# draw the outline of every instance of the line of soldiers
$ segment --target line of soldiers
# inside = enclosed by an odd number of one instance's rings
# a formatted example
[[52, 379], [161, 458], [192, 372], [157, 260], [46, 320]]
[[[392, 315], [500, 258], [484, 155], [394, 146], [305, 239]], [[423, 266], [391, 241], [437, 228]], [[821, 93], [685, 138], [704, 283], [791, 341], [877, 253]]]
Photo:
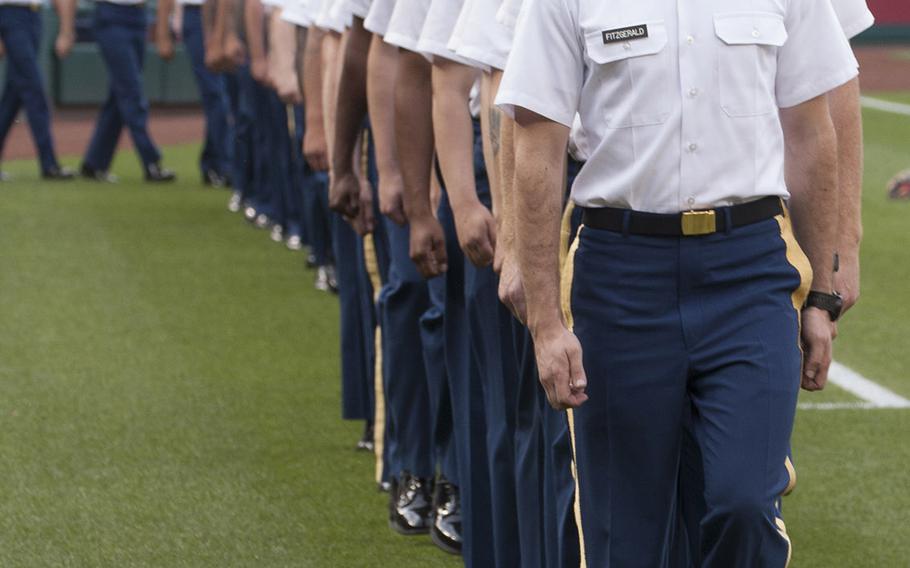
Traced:
[[[312, 263], [321, 267], [316, 285], [340, 293], [343, 417], [366, 423], [358, 448], [375, 452], [377, 486], [389, 492], [389, 526], [403, 535], [427, 534], [444, 551], [461, 554], [467, 566], [578, 566], [614, 554], [638, 554], [671, 565], [725, 565], [723, 558], [749, 556], [751, 549], [732, 547], [711, 562], [701, 559], [699, 522], [705, 515], [698, 488], [706, 482], [695, 452], [696, 434], [674, 421], [671, 438], [684, 438], [679, 474], [682, 488], [674, 517], [626, 527], [633, 540], [586, 542], [581, 534], [610, 534], [610, 511], [587, 507], [583, 524], [571, 415], [550, 407], [578, 407], [586, 401], [584, 375], [541, 389], [532, 336], [525, 325], [527, 310], [519, 265], [534, 255], [515, 235], [532, 236], [514, 180], [539, 175], [563, 180], [562, 267], [583, 215], [568, 202], [567, 191], [595, 148], [576, 117], [561, 163], [536, 163], [533, 131], [495, 106], [521, 7], [521, 0], [206, 0], [197, 8], [204, 46], [191, 55], [217, 83], [221, 110], [207, 110], [207, 149], [232, 141], [222, 152], [234, 190], [228, 206], [293, 249], [310, 248]], [[857, 91], [851, 60], [840, 50], [844, 83], [829, 97], [841, 151], [840, 268], [834, 282], [848, 308], [858, 297], [859, 193], [861, 175]], [[665, 24], [645, 19], [645, 24], [591, 32], [590, 45], [606, 62], [661, 51]], [[780, 46], [782, 16], [742, 12], [718, 20], [731, 45]], [[779, 197], [760, 195], [747, 210], [727, 208], [727, 235], [736, 228], [734, 214], [765, 221], [788, 214]], [[163, 0], [159, 10], [158, 51], [165, 57], [174, 51], [166, 25], [173, 3]], [[533, 2], [538, 27], [565, 25], [545, 15], [569, 2], [541, 0]], [[506, 93], [506, 101], [519, 107], [543, 109], [529, 85]], [[790, 555], [787, 533], [775, 525], [773, 546], [772, 555]], [[524, 59], [511, 80], [533, 78], [533, 61]], [[670, 549], [633, 539], [653, 531]], [[742, 527], [731, 525], [723, 545], [730, 547]], [[871, 13], [856, 6], [863, 27], [871, 24]], [[801, 120], [783, 124], [788, 141]], [[624, 128], [647, 127], [652, 119], [637, 119]], [[771, 243], [777, 248], [785, 234], [775, 229]], [[589, 488], [596, 483], [609, 488], [609, 479], [585, 480]], [[627, 450], [644, 455], [648, 450], [645, 442]], [[655, 493], [653, 506], [663, 508], [667, 501]], [[534, 28], [528, 28], [523, 41], [534, 42]], [[790, 457], [778, 464], [792, 475]], [[637, 212], [626, 211], [623, 231]], [[687, 97], [695, 100], [702, 93], [691, 87]], [[571, 124], [571, 113], [562, 113], [560, 123]], [[796, 316], [778, 313], [787, 326]], [[830, 40], [830, 20], [820, 33]], [[781, 275], [791, 285], [793, 267]], [[687, 152], [695, 154], [698, 144], [687, 142]], [[696, 209], [694, 195], [682, 209]], [[648, 408], [634, 407], [645, 421]], [[791, 19], [798, 10], [780, 8]]]
[[[510, 208], [513, 173], [512, 122], [492, 104], [507, 58], [518, 2], [375, 0], [352, 1], [210, 0], [197, 7], [183, 1], [183, 41], [194, 41], [186, 14], [199, 10], [205, 41], [201, 51], [188, 44], [204, 101], [208, 99], [206, 149], [232, 139], [230, 178], [234, 190], [228, 206], [294, 249], [309, 245], [319, 287], [337, 287], [341, 305], [343, 418], [366, 422], [358, 448], [375, 451], [377, 487], [389, 492], [389, 527], [404, 535], [427, 534], [444, 551], [463, 555], [467, 565], [536, 566], [578, 565], [579, 559], [569, 433], [565, 413], [551, 409], [539, 384], [529, 332], [500, 299], [500, 293], [519, 305]], [[167, 59], [175, 50], [168, 23], [174, 0], [159, 2], [157, 49]], [[567, 186], [580, 169], [584, 140], [578, 136], [563, 165]], [[566, 241], [579, 220], [566, 216]]]

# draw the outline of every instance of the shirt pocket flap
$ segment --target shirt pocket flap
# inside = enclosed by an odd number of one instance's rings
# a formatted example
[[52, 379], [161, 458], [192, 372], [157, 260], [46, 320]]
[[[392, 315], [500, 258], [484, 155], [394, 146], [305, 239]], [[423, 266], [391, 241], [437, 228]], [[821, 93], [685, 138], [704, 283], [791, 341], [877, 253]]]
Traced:
[[[662, 20], [648, 22], [631, 26], [624, 26], [618, 25], [604, 26], [602, 30], [595, 30], [585, 34], [586, 46], [589, 58], [596, 63], [604, 64], [630, 58], [656, 54], [662, 51], [667, 44], [667, 33], [665, 24]], [[606, 37], [608, 32], [620, 32], [635, 29], [624, 38], [615, 40], [607, 41]]]
[[784, 45], [788, 37], [787, 31], [782, 16], [773, 13], [757, 12], [738, 12], [732, 13], [716, 14], [714, 18], [716, 35], [727, 45], [743, 45], [756, 44], [780, 47]]

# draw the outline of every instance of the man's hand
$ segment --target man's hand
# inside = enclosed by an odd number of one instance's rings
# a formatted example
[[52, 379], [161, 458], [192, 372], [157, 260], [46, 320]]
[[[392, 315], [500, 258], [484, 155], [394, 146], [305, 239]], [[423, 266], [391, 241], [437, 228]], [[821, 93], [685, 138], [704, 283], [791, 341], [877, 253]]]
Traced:
[[433, 278], [447, 271], [447, 258], [445, 238], [443, 228], [436, 218], [430, 215], [410, 219], [410, 257], [424, 278]]
[[553, 408], [560, 410], [579, 407], [587, 401], [588, 397], [585, 393], [587, 381], [582, 361], [582, 347], [577, 337], [564, 326], [561, 321], [544, 328], [537, 328], [534, 333], [535, 350], [541, 383]]
[[3, 44], [2, 40], [0, 40], [0, 58], [3, 58], [5, 55], [5, 48]]
[[216, 41], [207, 41], [205, 45], [204, 58], [205, 66], [210, 70], [217, 73], [225, 70], [223, 66], [224, 64], [225, 56], [222, 45]]
[[253, 78], [258, 82], [264, 85], [268, 85], [268, 63], [266, 58], [262, 57], [258, 57], [251, 60], [250, 71]]
[[356, 217], [346, 219], [360, 236], [363, 236], [372, 233], [375, 227], [375, 220], [373, 206], [373, 191], [370, 182], [363, 178], [360, 182], [360, 189], [358, 209], [358, 213]]
[[[517, 260], [512, 253], [503, 257], [498, 290], [500, 300], [521, 323], [526, 324], [527, 320], [527, 307], [523, 284], [520, 271]], [[501, 247], [497, 247], [497, 253]]]
[[381, 213], [386, 216], [398, 225], [403, 226], [408, 222], [404, 211], [403, 196], [404, 189], [400, 171], [395, 175], [380, 175], [379, 182], [379, 203]]
[[235, 33], [228, 33], [225, 37], [223, 46], [221, 52], [221, 58], [220, 67], [226, 71], [233, 71], [243, 64], [246, 56], [244, 46]]
[[362, 193], [361, 183], [352, 171], [340, 174], [334, 174], [330, 176], [329, 202], [330, 209], [339, 213], [346, 219], [354, 219], [358, 217], [360, 213], [360, 197]]
[[296, 73], [284, 73], [274, 74], [270, 75], [270, 82], [274, 87], [280, 99], [287, 104], [298, 104], [303, 101], [299, 88], [298, 79]]
[[817, 308], [809, 307], [803, 311], [801, 338], [804, 354], [802, 377], [802, 388], [808, 391], [819, 391], [824, 389], [827, 384], [829, 368], [832, 360], [832, 341], [837, 332], [828, 312]]
[[308, 120], [303, 142], [303, 154], [306, 161], [313, 170], [319, 172], [325, 172], [329, 169], [327, 143], [324, 129], [320, 124], [316, 124]]
[[[67, 57], [71, 51], [75, 41], [74, 34], [60, 31], [57, 36], [55, 43], [55, 54], [59, 59], [63, 59]], [[2, 56], [2, 44], [0, 44], [0, 56]]]
[[492, 263], [496, 245], [496, 225], [492, 213], [482, 204], [477, 200], [465, 205], [455, 212], [455, 224], [460, 246], [470, 261], [477, 267], [486, 267]]
[[[162, 34], [158, 34], [155, 41], [156, 47], [159, 57], [165, 61], [169, 61], [174, 57], [175, 51], [174, 43], [169, 33], [164, 33]], [[59, 36], [58, 38], [58, 45], [59, 43]]]
[[855, 305], [859, 299], [860, 295], [860, 263], [858, 253], [854, 252], [840, 255], [840, 266], [839, 270], [835, 275], [835, 289], [843, 298], [843, 312], [845, 313]]

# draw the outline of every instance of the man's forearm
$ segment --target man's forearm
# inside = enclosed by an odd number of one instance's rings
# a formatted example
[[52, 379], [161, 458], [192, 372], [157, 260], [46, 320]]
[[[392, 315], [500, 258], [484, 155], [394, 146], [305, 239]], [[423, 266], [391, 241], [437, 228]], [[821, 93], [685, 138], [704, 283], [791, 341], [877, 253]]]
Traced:
[[529, 329], [535, 333], [544, 328], [564, 323], [560, 308], [559, 269], [559, 251], [562, 192], [563, 161], [569, 132], [567, 128], [526, 111], [519, 110], [515, 133], [516, 178], [515, 185], [519, 190], [515, 191], [516, 251], [526, 293]]
[[432, 109], [434, 138], [436, 142], [437, 157], [445, 179], [447, 194], [453, 210], [457, 212], [463, 208], [478, 203], [473, 164], [473, 151], [474, 143], [472, 119], [469, 108], [470, 91], [477, 74], [475, 69], [462, 64], [438, 58], [433, 64], [432, 75], [433, 104]]
[[338, 100], [337, 96], [341, 62], [340, 52], [341, 44], [341, 35], [334, 32], [328, 31], [323, 34], [321, 55], [323, 119], [326, 141], [328, 166], [330, 170], [335, 132], [335, 124]]
[[352, 159], [367, 111], [367, 60], [372, 34], [363, 28], [363, 20], [355, 17], [352, 26], [344, 33], [341, 46], [343, 62], [338, 84], [332, 166], [333, 174], [337, 176], [352, 173], [353, 163]]
[[[501, 180], [500, 184], [499, 209], [500, 231], [499, 242], [504, 248], [504, 254], [511, 254], [515, 239], [515, 163], [516, 159], [515, 150], [515, 123], [512, 118], [500, 112], [499, 121], [499, 163]], [[499, 85], [502, 78], [502, 72], [494, 71], [492, 81], [494, 92], [498, 92]]]
[[55, 0], [55, 6], [59, 20], [59, 33], [71, 37], [75, 37], [75, 22], [76, 0]]
[[791, 195], [790, 203], [795, 236], [809, 259], [814, 275], [812, 285], [813, 290], [831, 293], [834, 289], [834, 258], [837, 250], [838, 230], [838, 203], [837, 142], [826, 99], [822, 96], [796, 107], [782, 111], [781, 116], [784, 126], [786, 148], [787, 182]]
[[857, 254], [863, 233], [861, 215], [863, 163], [862, 119], [861, 115], [859, 81], [855, 79], [829, 93], [828, 101], [837, 139], [839, 199], [839, 253], [853, 255]]
[[395, 113], [396, 137], [402, 176], [404, 184], [404, 206], [406, 215], [409, 220], [433, 216], [429, 195], [429, 190], [434, 147], [432, 115], [431, 65], [422, 55], [409, 51], [402, 50], [399, 55], [399, 78], [395, 94]]
[[367, 98], [372, 130], [375, 141], [377, 166], [381, 180], [392, 175], [398, 176], [400, 173], [395, 135], [395, 87], [397, 79], [398, 61], [398, 48], [385, 42], [381, 36], [375, 34], [371, 41], [367, 67]]
[[307, 129], [314, 128], [324, 129], [324, 119], [322, 93], [323, 89], [322, 56], [321, 51], [324, 32], [318, 28], [312, 26], [307, 33], [304, 51], [302, 80]]
[[156, 38], [161, 39], [169, 36], [170, 32], [170, 19], [173, 12], [174, 4], [174, 0], [159, 0], [158, 2], [156, 14], [156, 24], [155, 28]]
[[247, 41], [247, 47], [251, 60], [256, 61], [260, 61], [265, 60], [266, 54], [265, 37], [263, 31], [264, 18], [263, 13], [263, 8], [260, 0], [246, 0], [244, 12], [244, 23]]
[[305, 73], [306, 51], [308, 40], [308, 29], [301, 26], [295, 26], [295, 49], [294, 62], [296, 73], [298, 80], [298, 86], [301, 96], [305, 98]]

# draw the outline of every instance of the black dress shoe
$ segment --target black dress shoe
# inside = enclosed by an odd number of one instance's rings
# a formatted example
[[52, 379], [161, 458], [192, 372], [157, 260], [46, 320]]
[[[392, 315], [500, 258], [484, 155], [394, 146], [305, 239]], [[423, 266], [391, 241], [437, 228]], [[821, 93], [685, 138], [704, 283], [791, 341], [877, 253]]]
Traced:
[[160, 164], [156, 164], [148, 164], [145, 168], [145, 181], [153, 183], [171, 182], [177, 179], [174, 171], [162, 167]]
[[374, 432], [373, 425], [369, 422], [367, 422], [365, 428], [362, 438], [357, 442], [356, 448], [358, 451], [373, 452], [375, 447], [374, 442]]
[[202, 175], [202, 179], [203, 185], [218, 188], [228, 187], [227, 179], [214, 169], [208, 169]]
[[391, 497], [393, 505], [390, 518], [390, 525], [392, 529], [403, 535], [415, 535], [428, 533], [433, 522], [433, 508], [430, 485], [429, 481], [413, 476], [407, 472], [402, 472], [398, 482], [397, 491], [393, 491]]
[[460, 508], [460, 498], [458, 488], [449, 482], [444, 476], [440, 476], [435, 486], [434, 497], [434, 504], [435, 516], [430, 532], [431, 539], [439, 548], [448, 553], [458, 555], [462, 554], [462, 526]]
[[68, 181], [74, 179], [76, 175], [75, 171], [69, 168], [58, 166], [60, 165], [56, 165], [42, 171], [42, 178], [46, 180], [63, 181]]
[[115, 183], [119, 180], [117, 177], [106, 170], [96, 169], [85, 164], [82, 164], [80, 171], [80, 175], [84, 178], [99, 182], [110, 183]]

